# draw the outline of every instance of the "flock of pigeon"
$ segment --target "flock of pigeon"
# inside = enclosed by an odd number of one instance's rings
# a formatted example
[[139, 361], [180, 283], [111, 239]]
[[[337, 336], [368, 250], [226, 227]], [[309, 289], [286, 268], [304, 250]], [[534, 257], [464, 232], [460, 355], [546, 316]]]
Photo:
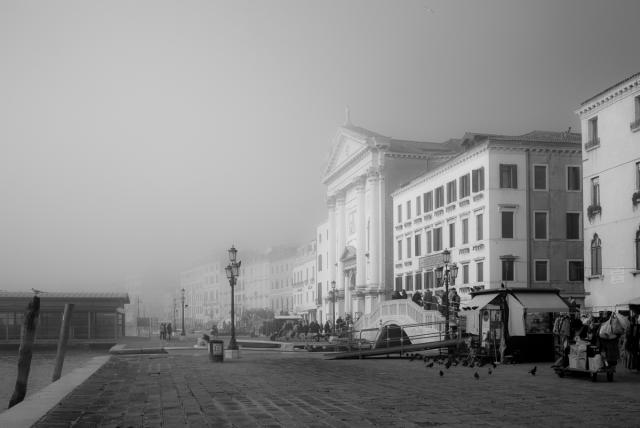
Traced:
[[[462, 358], [459, 359], [455, 357], [441, 356], [432, 358], [418, 353], [411, 353], [406, 355], [408, 356], [408, 361], [412, 362], [416, 360], [420, 360], [424, 362], [425, 368], [433, 368], [436, 363], [440, 367], [439, 376], [443, 377], [445, 373], [442, 368], [443, 367], [447, 370], [452, 366], [456, 366], [461, 365], [472, 369], [476, 368], [473, 377], [477, 380], [481, 379], [478, 370], [488, 364], [472, 357]], [[488, 369], [487, 374], [491, 376], [498, 365], [494, 362], [490, 362]], [[533, 376], [535, 376], [537, 371], [537, 365], [527, 372]]]

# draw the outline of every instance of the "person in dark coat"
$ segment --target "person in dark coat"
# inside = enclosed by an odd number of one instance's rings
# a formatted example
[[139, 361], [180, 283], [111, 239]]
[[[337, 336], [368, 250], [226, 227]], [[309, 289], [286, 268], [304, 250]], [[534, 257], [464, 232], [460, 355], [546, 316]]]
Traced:
[[408, 297], [406, 292], [403, 288], [400, 293], [401, 299], [408, 299], [406, 298]]
[[418, 291], [417, 291], [413, 293], [412, 297], [412, 301], [417, 304], [417, 305], [422, 306], [422, 297], [420, 292]]
[[325, 323], [324, 328], [324, 334], [328, 336], [331, 332], [331, 323], [330, 325], [329, 321], [328, 319]]

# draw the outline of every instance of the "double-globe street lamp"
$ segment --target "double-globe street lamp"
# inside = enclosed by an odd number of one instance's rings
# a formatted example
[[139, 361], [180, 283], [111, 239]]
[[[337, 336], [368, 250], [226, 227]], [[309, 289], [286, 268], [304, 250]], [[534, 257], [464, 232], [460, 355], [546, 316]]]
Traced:
[[453, 285], [458, 272], [458, 266], [454, 263], [450, 265], [450, 251], [446, 249], [442, 252], [443, 262], [443, 266], [438, 267], [436, 270], [436, 278], [438, 282], [438, 286], [441, 286], [444, 282], [445, 292], [442, 300], [445, 312], [444, 314], [445, 318], [445, 339], [449, 339], [449, 284]]
[[229, 255], [230, 264], [225, 267], [225, 271], [231, 287], [231, 338], [227, 350], [238, 350], [235, 334], [235, 324], [234, 301], [234, 287], [236, 283], [236, 279], [239, 275], [239, 269], [241, 265], [241, 261], [236, 261], [237, 251], [233, 245], [228, 251]]
[[332, 297], [332, 310], [333, 318], [332, 322], [333, 326], [333, 332], [335, 332], [336, 326], [335, 319], [336, 321], [335, 310], [335, 291], [336, 283], [335, 281], [331, 281]]
[[181, 306], [182, 310], [181, 321], [182, 326], [181, 327], [181, 336], [185, 336], [184, 314], [185, 304], [185, 290], [183, 287], [181, 290]]

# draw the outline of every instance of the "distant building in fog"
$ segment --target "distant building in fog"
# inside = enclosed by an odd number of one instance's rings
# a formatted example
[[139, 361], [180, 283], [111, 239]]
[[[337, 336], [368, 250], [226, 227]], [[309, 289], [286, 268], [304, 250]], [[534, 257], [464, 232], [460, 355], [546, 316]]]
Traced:
[[583, 102], [576, 112], [580, 116], [583, 141], [583, 163], [584, 213], [587, 218], [584, 231], [584, 255], [586, 271], [584, 285], [587, 294], [586, 305], [596, 310], [628, 309], [629, 300], [640, 298], [640, 214], [640, 72], [612, 86]]
[[295, 262], [292, 270], [293, 280], [293, 309], [295, 313], [304, 317], [308, 320], [318, 320], [318, 303], [316, 289], [316, 239], [306, 244], [300, 246], [297, 250]]
[[328, 261], [328, 246], [329, 242], [328, 238], [329, 234], [328, 226], [328, 222], [326, 221], [316, 228], [316, 291], [318, 309], [317, 320], [324, 324], [327, 320], [331, 321], [333, 317], [331, 310], [331, 288]]

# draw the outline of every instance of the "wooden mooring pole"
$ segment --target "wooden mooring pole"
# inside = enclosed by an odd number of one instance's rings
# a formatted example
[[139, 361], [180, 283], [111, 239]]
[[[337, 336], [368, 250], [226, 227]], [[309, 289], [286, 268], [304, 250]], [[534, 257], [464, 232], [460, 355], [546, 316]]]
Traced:
[[32, 349], [35, 337], [37, 321], [39, 316], [40, 306], [40, 298], [36, 295], [29, 304], [25, 315], [21, 332], [21, 343], [19, 349], [18, 370], [18, 374], [14, 390], [8, 406], [10, 408], [23, 401], [26, 394], [28, 379], [32, 357]]
[[74, 304], [65, 304], [64, 312], [59, 337], [55, 365], [52, 377], [52, 382], [56, 381], [60, 378], [64, 361], [70, 329], [70, 323], [73, 311]]

